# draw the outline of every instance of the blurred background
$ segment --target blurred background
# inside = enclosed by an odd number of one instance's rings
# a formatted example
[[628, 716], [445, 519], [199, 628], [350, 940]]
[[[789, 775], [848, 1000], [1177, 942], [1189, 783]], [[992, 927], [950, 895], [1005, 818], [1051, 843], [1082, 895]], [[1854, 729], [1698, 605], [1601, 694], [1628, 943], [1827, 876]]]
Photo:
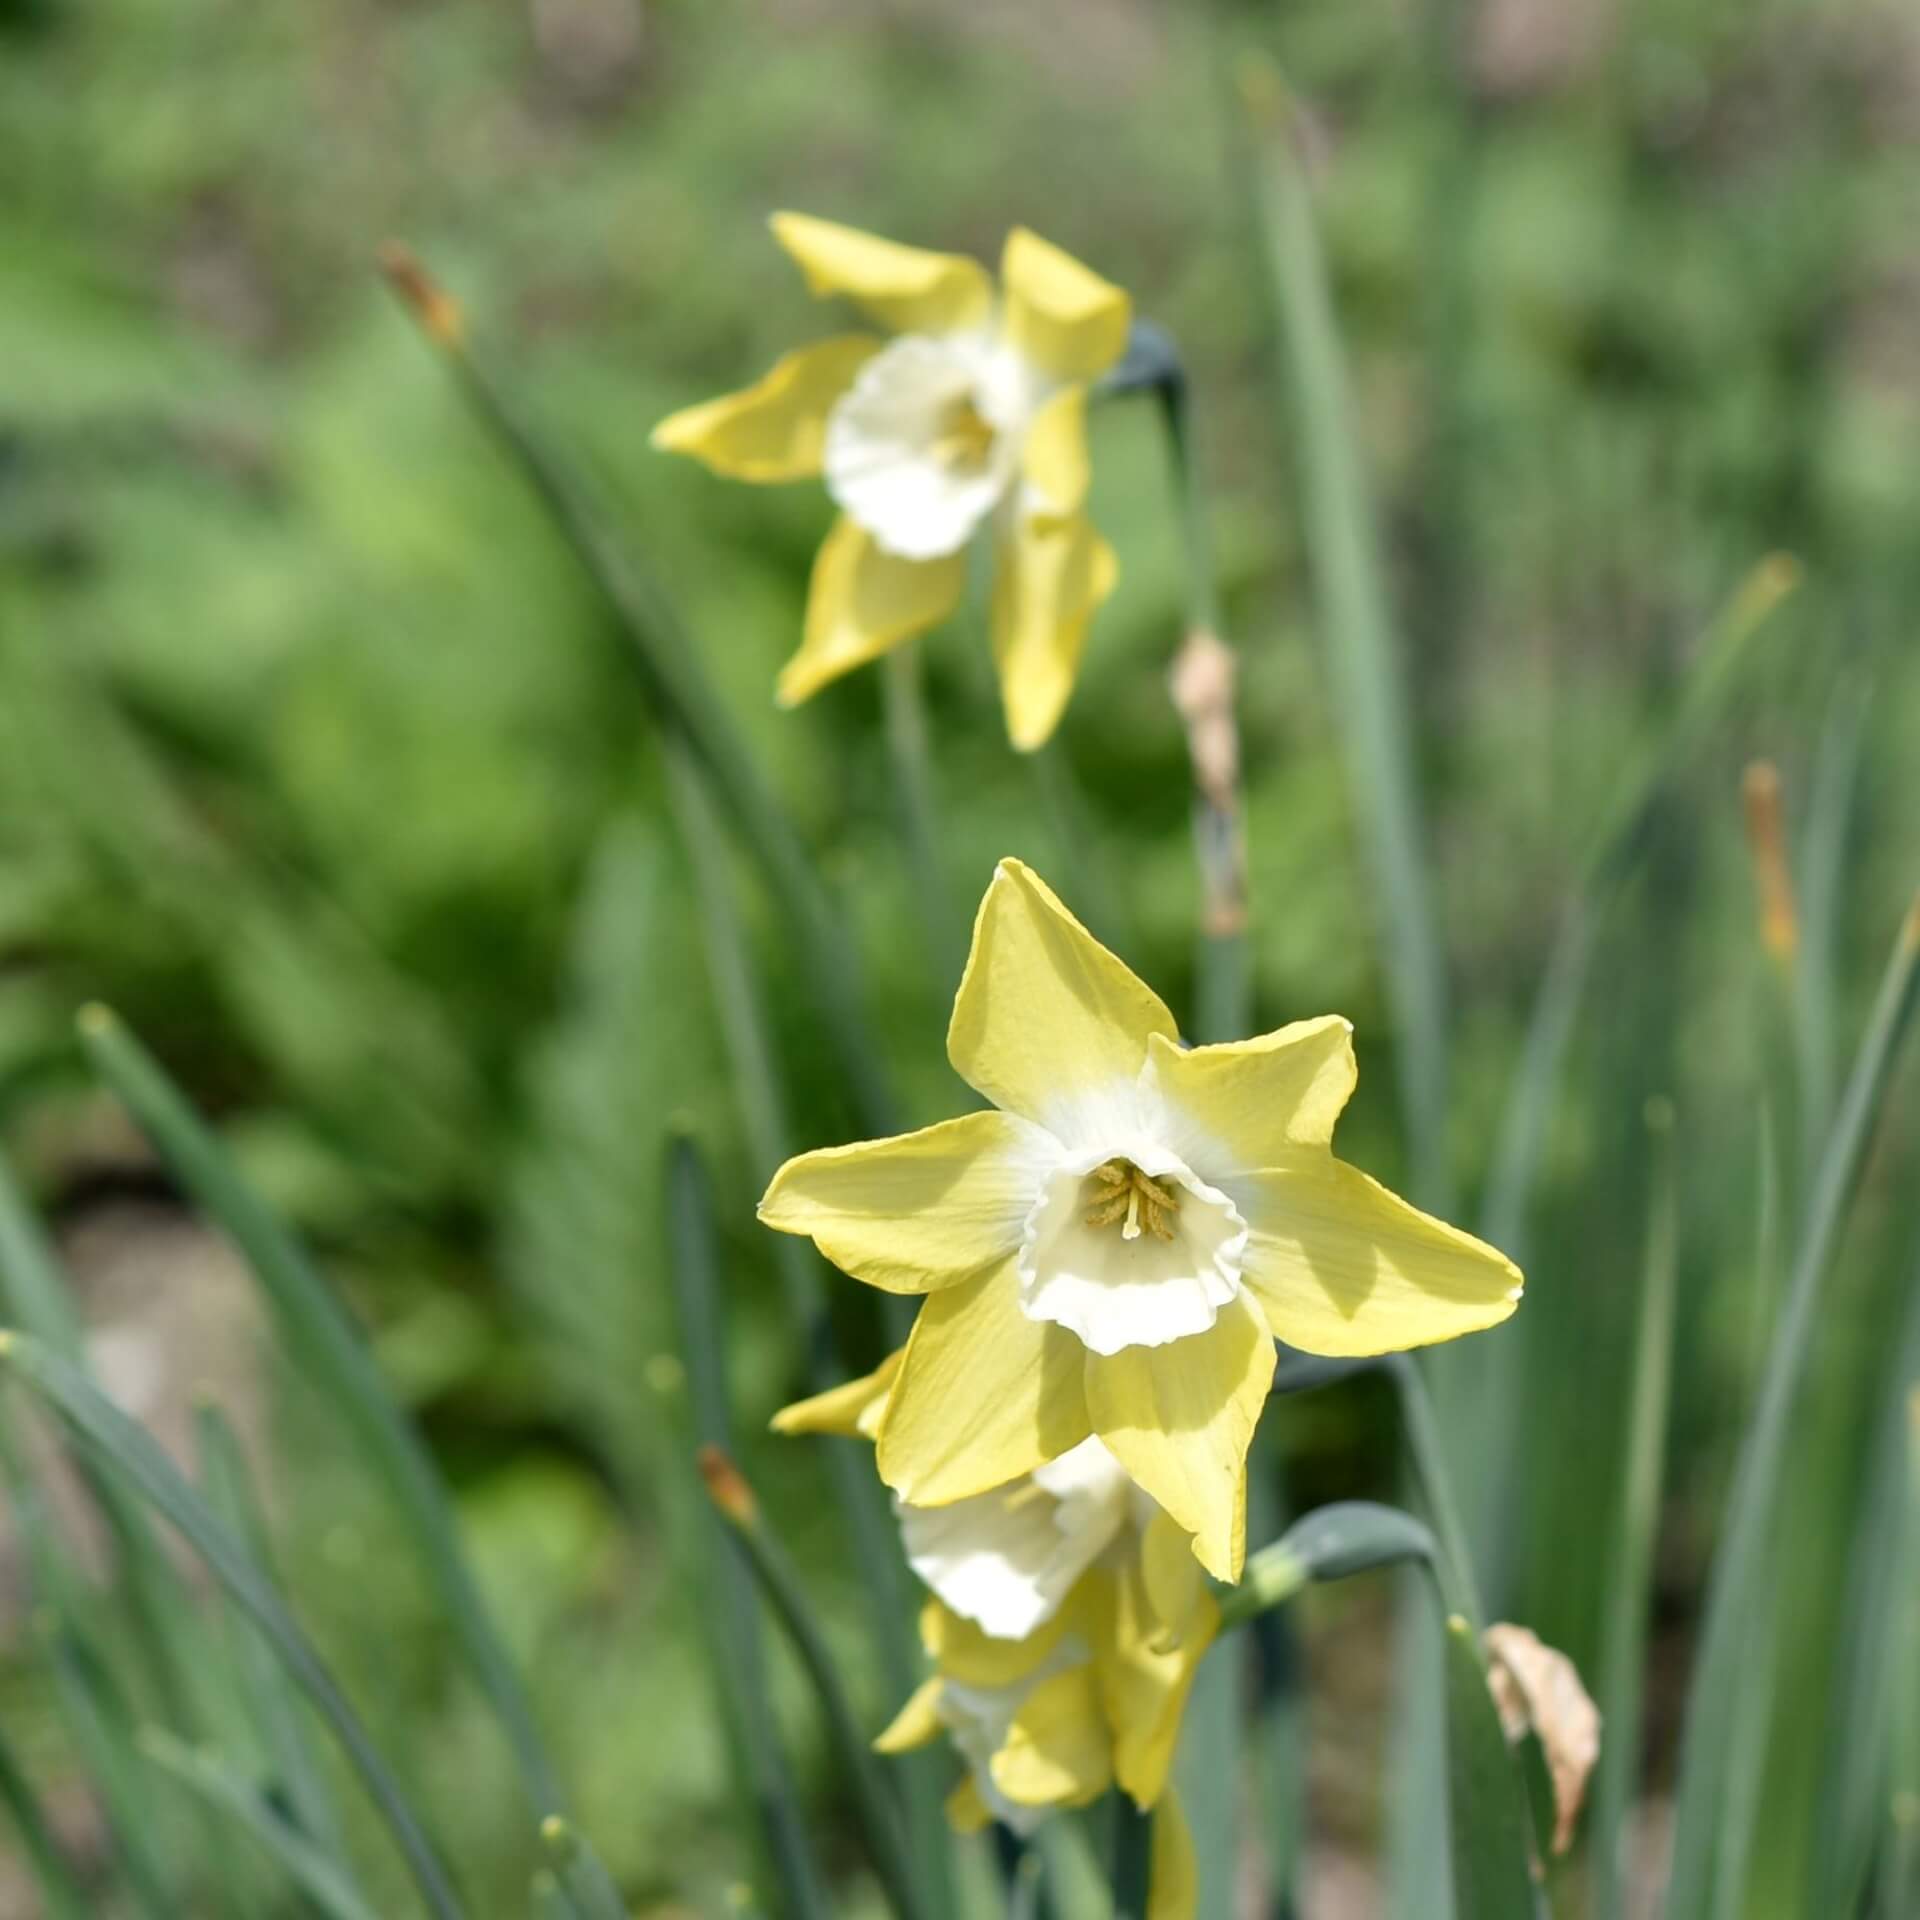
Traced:
[[[922, 647], [952, 923], [930, 927], [898, 833], [875, 673], [786, 716], [770, 701], [829, 509], [819, 488], [742, 489], [648, 451], [649, 426], [833, 326], [765, 230], [780, 206], [988, 259], [1025, 222], [1131, 290], [1187, 361], [1241, 698], [1259, 1024], [1338, 1009], [1356, 1021], [1363, 1076], [1341, 1151], [1387, 1180], [1406, 1176], [1375, 916], [1303, 545], [1297, 424], [1285, 404], [1229, 74], [1245, 46], [1273, 56], [1300, 100], [1361, 449], [1382, 517], [1451, 988], [1453, 1162], [1469, 1220], [1563, 899], [1624, 767], [1669, 714], [1715, 612], [1768, 553], [1794, 555], [1805, 581], [1743, 664], [1739, 693], [1666, 789], [1603, 927], [1529, 1228], [1519, 1477], [1499, 1607], [1591, 1667], [1600, 1628], [1599, 1522], [1618, 1496], [1621, 1393], [1647, 1204], [1646, 1099], [1671, 1095], [1682, 1200], [1680, 1345], [1658, 1560], [1648, 1766], [1662, 1792], [1705, 1558], [1768, 1315], [1753, 1254], [1765, 973], [1738, 796], [1749, 759], [1777, 761], [1794, 831], [1815, 812], [1844, 854], [1821, 914], [1844, 1054], [1920, 865], [1920, 654], [1920, 16], [1902, 0], [1290, 0], [1287, 6], [925, 0], [331, 0], [0, 0], [0, 1127], [81, 1277], [100, 1373], [121, 1402], [171, 1434], [204, 1388], [239, 1410], [272, 1485], [286, 1581], [490, 1914], [522, 1910], [530, 1854], [508, 1760], [364, 1481], [259, 1326], [246, 1284], [73, 1054], [73, 1010], [104, 999], [161, 1055], [318, 1249], [441, 1460], [580, 1814], [641, 1914], [707, 1910], [742, 1856], [689, 1561], [659, 1171], [669, 1128], [691, 1128], [714, 1155], [729, 1259], [733, 1385], [745, 1464], [790, 1529], [875, 1725], [886, 1712], [810, 1444], [755, 1437], [803, 1371], [767, 1262], [646, 706], [595, 597], [377, 279], [378, 243], [404, 237], [455, 292], [523, 402], [607, 502], [615, 532], [683, 604], [704, 663], [850, 911], [913, 1121], [957, 1107], [942, 1048], [954, 939], [1000, 854], [1027, 857], [1182, 1011], [1190, 1004], [1195, 904], [1184, 741], [1164, 684], [1181, 625], [1180, 549], [1149, 404], [1117, 398], [1096, 413], [1094, 511], [1123, 560], [1056, 749], [1036, 764], [1008, 752], [977, 619]], [[1375, 1913], [1389, 1658], [1385, 1593], [1363, 1582], [1303, 1608], [1314, 1740], [1309, 1914]], [[1860, 1480], [1915, 1237], [1898, 1102], [1820, 1346], [1794, 1496], [1809, 1516], [1844, 1508]], [[1385, 1389], [1361, 1379], [1273, 1409], [1293, 1502], [1392, 1494], [1396, 1443]], [[24, 1582], [12, 1547], [0, 1562], [0, 1710], [82, 1853], [98, 1823], [21, 1630]], [[855, 1131], [758, 884], [746, 887], [809, 1146]], [[794, 1677], [776, 1662], [776, 1700], [820, 1794], [819, 1735]], [[1809, 1841], [1787, 1818], [1759, 1831], [1784, 1886]], [[856, 1359], [881, 1351], [852, 1286], [835, 1305]], [[1823, 1679], [1809, 1667], [1775, 1711], [1815, 1714]], [[25, 1880], [0, 1872], [0, 1914], [31, 1912]], [[1834, 1579], [1795, 1630], [1833, 1632]]]

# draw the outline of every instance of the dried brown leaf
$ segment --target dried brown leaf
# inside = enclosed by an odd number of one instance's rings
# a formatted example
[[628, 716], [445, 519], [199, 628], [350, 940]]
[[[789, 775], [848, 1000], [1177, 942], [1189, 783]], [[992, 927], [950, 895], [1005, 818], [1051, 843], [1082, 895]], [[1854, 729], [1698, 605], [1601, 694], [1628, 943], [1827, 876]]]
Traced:
[[1530, 1629], [1500, 1622], [1486, 1630], [1483, 1642], [1490, 1661], [1489, 1681], [1509, 1743], [1518, 1743], [1531, 1729], [1540, 1739], [1552, 1785], [1556, 1816], [1550, 1851], [1558, 1857], [1570, 1848], [1587, 1787], [1600, 1751], [1601, 1717], [1570, 1659], [1541, 1641]]

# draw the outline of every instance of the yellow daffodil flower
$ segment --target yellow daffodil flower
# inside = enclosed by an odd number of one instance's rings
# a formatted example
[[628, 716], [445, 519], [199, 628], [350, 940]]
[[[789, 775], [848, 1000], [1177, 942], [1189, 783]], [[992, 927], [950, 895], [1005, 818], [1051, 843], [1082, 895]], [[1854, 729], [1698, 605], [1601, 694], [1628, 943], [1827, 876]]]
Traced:
[[[1194, 1623], [1203, 1590], [1188, 1535], [1132, 1480], [1102, 1441], [1093, 1437], [1009, 1484], [939, 1507], [920, 1507], [895, 1498], [905, 1555], [915, 1573], [949, 1610], [997, 1639], [1023, 1640], [1053, 1619], [1082, 1575], [1097, 1565], [1141, 1579], [1144, 1610], [1158, 1645], [1177, 1646]], [[787, 1407], [772, 1423], [782, 1433], [823, 1433], [876, 1438], [902, 1355], [894, 1353], [872, 1375]]]
[[1194, 1674], [1217, 1629], [1217, 1608], [1202, 1595], [1203, 1615], [1175, 1649], [1162, 1647], [1142, 1625], [1139, 1582], [1100, 1569], [1086, 1574], [1047, 1624], [1020, 1641], [993, 1638], [934, 1599], [922, 1613], [922, 1640], [936, 1668], [874, 1745], [885, 1753], [908, 1751], [947, 1733], [969, 1770], [946, 1804], [949, 1820], [958, 1831], [973, 1832], [995, 1819], [1025, 1836], [1058, 1809], [1086, 1805], [1114, 1786], [1155, 1817], [1151, 1913], [1155, 1920], [1181, 1920], [1192, 1911], [1194, 1884], [1191, 1841], [1168, 1776]]
[[1331, 1153], [1332, 1130], [1357, 1078], [1349, 1023], [1335, 1016], [1301, 1022], [1250, 1041], [1183, 1049], [1167, 1008], [1018, 861], [1002, 861], [983, 901], [947, 1035], [951, 1064], [994, 1107], [896, 1138], [802, 1154], [778, 1171], [759, 1209], [769, 1226], [808, 1236], [843, 1270], [886, 1291], [926, 1295], [876, 1424], [881, 1478], [914, 1507], [942, 1507], [1017, 1481], [1097, 1435], [1130, 1477], [1192, 1537], [1199, 1562], [1222, 1580], [1237, 1580], [1244, 1559], [1245, 1457], [1274, 1372], [1273, 1338], [1314, 1354], [1368, 1356], [1452, 1338], [1505, 1320], [1521, 1293], [1518, 1269], [1495, 1249], [1413, 1208]]
[[[968, 1776], [948, 1801], [949, 1818], [964, 1833], [995, 1819], [1026, 1835], [1057, 1807], [1083, 1805], [1115, 1785], [1155, 1816], [1150, 1920], [1189, 1920], [1195, 1883], [1191, 1837], [1167, 1779], [1195, 1669], [1218, 1632], [1219, 1614], [1181, 1529], [1131, 1479], [1098, 1438], [1092, 1438], [1007, 1485], [936, 1509], [895, 1501], [908, 1562], [935, 1595], [922, 1613], [922, 1637], [936, 1669], [875, 1744], [882, 1751], [899, 1752], [948, 1732], [969, 1768]], [[904, 1356], [897, 1351], [871, 1374], [785, 1408], [774, 1419], [777, 1431], [878, 1437]]]
[[1083, 512], [1089, 478], [1084, 419], [1088, 386], [1124, 352], [1131, 320], [1128, 296], [1037, 235], [1016, 228], [1005, 242], [999, 284], [972, 258], [903, 246], [806, 215], [776, 213], [771, 227], [816, 296], [845, 298], [892, 337], [863, 331], [834, 336], [784, 356], [756, 386], [673, 414], [653, 431], [654, 446], [695, 456], [719, 474], [761, 483], [821, 476], [841, 512], [815, 563], [801, 646], [778, 678], [777, 699], [788, 707], [951, 614], [965, 591], [967, 546], [978, 529], [989, 528], [996, 553], [991, 629], [1010, 738], [1025, 751], [1051, 735], [1071, 691], [1089, 622], [1116, 579], [1114, 555]]

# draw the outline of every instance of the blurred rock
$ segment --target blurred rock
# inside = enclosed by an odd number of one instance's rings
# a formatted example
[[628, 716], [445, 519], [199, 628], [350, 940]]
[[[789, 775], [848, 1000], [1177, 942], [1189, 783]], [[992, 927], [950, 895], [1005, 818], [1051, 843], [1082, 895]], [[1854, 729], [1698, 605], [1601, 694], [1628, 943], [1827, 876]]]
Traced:
[[[89, 1358], [100, 1386], [124, 1411], [147, 1427], [183, 1469], [192, 1472], [192, 1418], [195, 1401], [211, 1397], [228, 1414], [257, 1470], [262, 1466], [265, 1404], [259, 1357], [263, 1331], [257, 1294], [241, 1263], [225, 1241], [166, 1199], [117, 1196], [92, 1204], [61, 1232], [61, 1245], [87, 1320]], [[103, 1549], [97, 1521], [76, 1477], [43, 1434], [34, 1449], [46, 1471], [58, 1523], [93, 1556]], [[0, 1522], [0, 1637], [13, 1642], [21, 1628], [29, 1594], [23, 1552], [10, 1522]], [[182, 1565], [198, 1570], [183, 1546], [160, 1528]]]
[[647, 17], [642, 0], [529, 0], [531, 33], [537, 50], [549, 73], [576, 105], [591, 108], [607, 106], [625, 95], [638, 72], [647, 43]]
[[1474, 82], [1481, 93], [1493, 99], [1518, 99], [1550, 91], [1581, 77], [1609, 42], [1618, 0], [1483, 0], [1473, 19], [1469, 55]]

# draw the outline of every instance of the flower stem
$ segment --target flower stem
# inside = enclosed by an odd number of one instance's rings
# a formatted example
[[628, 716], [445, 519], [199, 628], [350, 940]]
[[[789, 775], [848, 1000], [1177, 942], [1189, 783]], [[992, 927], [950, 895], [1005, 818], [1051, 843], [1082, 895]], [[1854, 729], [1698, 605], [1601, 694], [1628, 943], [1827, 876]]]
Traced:
[[1400, 1401], [1404, 1439], [1422, 1499], [1431, 1519], [1440, 1548], [1435, 1570], [1448, 1613], [1462, 1615], [1477, 1634], [1486, 1624], [1473, 1568], [1471, 1552], [1454, 1491], [1432, 1399], [1418, 1361], [1410, 1353], [1392, 1355], [1386, 1363]]
[[933, 778], [933, 761], [923, 695], [920, 654], [916, 643], [909, 639], [890, 650], [882, 660], [885, 727], [906, 855], [918, 895], [924, 934], [934, 966], [945, 989], [956, 987], [967, 956], [967, 929], [956, 913], [943, 859]]
[[1151, 1880], [1152, 1819], [1149, 1813], [1141, 1811], [1123, 1792], [1114, 1792], [1115, 1821], [1113, 1866], [1114, 1920], [1146, 1920]]
[[1164, 433], [1168, 466], [1178, 509], [1186, 582], [1186, 636], [1170, 670], [1170, 694], [1185, 726], [1193, 780], [1192, 827], [1202, 890], [1202, 918], [1194, 1026], [1201, 1042], [1243, 1038], [1252, 1026], [1251, 981], [1246, 948], [1247, 888], [1244, 817], [1235, 695], [1238, 663], [1222, 636], [1205, 495], [1195, 451], [1188, 377], [1168, 342], [1156, 360], [1152, 387]]

